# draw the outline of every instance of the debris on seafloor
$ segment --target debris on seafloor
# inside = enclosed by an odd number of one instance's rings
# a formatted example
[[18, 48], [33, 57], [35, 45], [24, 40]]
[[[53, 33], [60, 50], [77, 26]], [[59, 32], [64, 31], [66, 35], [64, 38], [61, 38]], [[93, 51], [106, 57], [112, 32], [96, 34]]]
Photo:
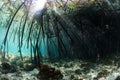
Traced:
[[41, 64], [39, 68], [38, 78], [44, 79], [47, 80], [58, 80], [62, 78], [63, 76], [60, 71], [61, 70], [57, 70], [54, 68], [45, 64]]

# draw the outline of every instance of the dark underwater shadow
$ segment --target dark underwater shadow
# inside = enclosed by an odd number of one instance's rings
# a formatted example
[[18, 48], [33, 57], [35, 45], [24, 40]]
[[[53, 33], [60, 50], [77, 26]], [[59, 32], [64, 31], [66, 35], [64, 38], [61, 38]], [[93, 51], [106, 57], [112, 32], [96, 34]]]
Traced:
[[[19, 34], [18, 35], [18, 39], [19, 41], [18, 46], [21, 57], [22, 59], [22, 52], [21, 48], [24, 44], [23, 45], [23, 40], [26, 40], [26, 48], [30, 48], [31, 55], [31, 59], [35, 61], [35, 64], [39, 64], [44, 58], [41, 48], [43, 47], [42, 44], [45, 46], [44, 49], [46, 51], [47, 57], [45, 56], [47, 60], [53, 61], [63, 59], [80, 59], [96, 61], [96, 60], [110, 58], [108, 57], [112, 54], [119, 54], [120, 42], [120, 38], [119, 33], [120, 35], [119, 20], [119, 15], [120, 17], [119, 11], [119, 7], [112, 5], [117, 3], [116, 2], [106, 1], [101, 2], [97, 1], [93, 2], [94, 3], [86, 7], [86, 5], [82, 7], [77, 6], [73, 9], [69, 8], [69, 6], [67, 6], [68, 2], [64, 3], [63, 5], [57, 6], [57, 10], [51, 9], [50, 8], [46, 6], [43, 10], [37, 13], [31, 18], [29, 18], [29, 14], [31, 3], [30, 1], [26, 6], [25, 2], [21, 3], [15, 10], [14, 14], [12, 14], [11, 18], [7, 21], [6, 26], [7, 30], [3, 43], [4, 46], [6, 46], [7, 38], [11, 28], [14, 27], [11, 25], [15, 24], [14, 20], [19, 11], [20, 10], [24, 8], [25, 10], [24, 14], [21, 18], [19, 26], [16, 29], [17, 33], [13, 35]], [[46, 3], [52, 8], [53, 3], [51, 2]], [[55, 3], [59, 5], [60, 2]]]

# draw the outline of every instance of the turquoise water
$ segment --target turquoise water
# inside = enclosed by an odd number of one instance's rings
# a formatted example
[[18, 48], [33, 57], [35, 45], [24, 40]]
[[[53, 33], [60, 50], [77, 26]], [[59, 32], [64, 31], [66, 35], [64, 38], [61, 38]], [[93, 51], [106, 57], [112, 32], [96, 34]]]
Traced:
[[[8, 52], [12, 54], [19, 55], [18, 49], [19, 50], [18, 42], [19, 44], [18, 40], [17, 35], [14, 41], [13, 40], [13, 36], [9, 35], [8, 38], [9, 42], [8, 40], [7, 45], [5, 49], [7, 51], [8, 49]], [[43, 56], [48, 58], [47, 44], [46, 41], [47, 43], [46, 37], [45, 39], [41, 41], [41, 45], [39, 46], [40, 50], [40, 51], [42, 55]], [[30, 48], [27, 48], [26, 44], [26, 40], [23, 40], [23, 44], [24, 44], [21, 49], [23, 55], [26, 56], [30, 56]], [[6, 33], [6, 31], [7, 29], [0, 27], [0, 45], [1, 47]], [[54, 54], [51, 56], [55, 56], [56, 57], [58, 53], [57, 48], [52, 44], [50, 44], [51, 48], [50, 46], [50, 51]], [[10, 32], [9, 34], [11, 34]]]
[[[7, 43], [8, 47], [6, 45], [6, 51], [8, 49], [8, 52], [14, 54], [18, 53], [18, 39], [16, 38], [14, 42], [13, 39], [9, 39], [9, 41]], [[6, 32], [6, 29], [1, 27], [0, 28], [0, 45], [2, 45]], [[22, 55], [28, 55], [30, 52], [29, 48], [27, 48], [24, 46], [20, 49], [23, 51], [21, 52], [25, 54]], [[10, 34], [9, 37], [7, 38], [10, 38]], [[22, 42], [25, 43], [25, 42], [26, 41]]]
[[[8, 1], [8, 4], [7, 4], [4, 1], [0, 1], [1, 5], [0, 6], [1, 7], [0, 20], [1, 25], [0, 26], [0, 46], [4, 45], [2, 44], [5, 36], [6, 34], [7, 29], [2, 27], [9, 27], [10, 24], [10, 28], [8, 33], [6, 46], [2, 46], [4, 47], [5, 47], [5, 51], [9, 50], [8, 51], [8, 52], [16, 55], [19, 55], [19, 43], [18, 36], [16, 32], [20, 32], [16, 30], [18, 30], [18, 27], [22, 34], [22, 29], [20, 28], [23, 28], [24, 23], [25, 19], [27, 22], [26, 22], [25, 26], [25, 30], [23, 36], [24, 36], [22, 42], [23, 40], [23, 44], [21, 48], [22, 55], [25, 55], [30, 56], [31, 52], [30, 54], [30, 47], [31, 47], [30, 45], [28, 49], [27, 47], [27, 43], [28, 31], [27, 29], [30, 29], [30, 25], [32, 22], [32, 18], [35, 18], [32, 16], [29, 16], [33, 13], [30, 12], [34, 11], [34, 7], [30, 10], [28, 18], [27, 20], [25, 18], [27, 17], [24, 16], [23, 18], [24, 13], [26, 16], [26, 12], [27, 11], [21, 10], [25, 8], [23, 7], [21, 7], [15, 16], [14, 15], [15, 13], [21, 4], [22, 3], [21, 1], [23, 0], [17, 1], [15, 2], [14, 0], [9, 0], [11, 1], [10, 5]], [[53, 37], [49, 39], [49, 40], [55, 41], [53, 42], [57, 45], [55, 46], [52, 41], [51, 43], [50, 41], [47, 44], [47, 39], [48, 37], [46, 36], [47, 34], [44, 35], [47, 37], [44, 37], [44, 40], [42, 36], [41, 38], [42, 40], [37, 42], [39, 42], [39, 44], [38, 45], [40, 53], [43, 57], [45, 57], [49, 58], [48, 45], [49, 45], [50, 56], [54, 58], [58, 56], [59, 51], [58, 50], [58, 44], [57, 40], [58, 41], [56, 37]], [[38, 34], [36, 35], [37, 31], [38, 32], [37, 28], [32, 28], [35, 29], [32, 33], [31, 31], [32, 35], [30, 35], [35, 37], [32, 37], [32, 42], [35, 47], [34, 39], [35, 41]], [[67, 40], [66, 39], [68, 38], [64, 38], [67, 36], [64, 36], [63, 39], [62, 39], [65, 46], [66, 47], [70, 46], [67, 44], [69, 44]], [[38, 15], [41, 15], [41, 9], [37, 10], [39, 11], [35, 11], [36, 14], [35, 15], [39, 12], [40, 13], [35, 17], [39, 17]], [[39, 23], [38, 22], [34, 22], [34, 26], [37, 27], [39, 27], [35, 25], [39, 25]], [[49, 15], [51, 15], [53, 11], [50, 11], [50, 13], [48, 9]], [[12, 19], [13, 15], [14, 16], [13, 21]], [[46, 24], [43, 26], [46, 27]], [[43, 8], [43, 12], [44, 14], [44, 10]], [[47, 28], [45, 31], [47, 32]], [[53, 31], [55, 30], [51, 30], [51, 32]], [[65, 34], [61, 34], [62, 36]], [[34, 6], [37, 4], [32, 5]], [[38, 7], [37, 5], [35, 8]], [[52, 19], [51, 17], [50, 22]], [[39, 7], [41, 7], [40, 4]], [[10, 23], [11, 19], [12, 21], [12, 23], [11, 21]], [[42, 35], [41, 33], [40, 37]], [[25, 4], [28, 6], [26, 3]], [[49, 26], [52, 27], [54, 26]], [[13, 36], [16, 35], [15, 37]], [[38, 19], [36, 18], [34, 19]], [[35, 36], [34, 34], [35, 32]], [[6, 5], [3, 5], [4, 4]], [[6, 26], [7, 25], [9, 26]], [[20, 35], [21, 37], [21, 34]], [[63, 48], [63, 45], [62, 46]]]

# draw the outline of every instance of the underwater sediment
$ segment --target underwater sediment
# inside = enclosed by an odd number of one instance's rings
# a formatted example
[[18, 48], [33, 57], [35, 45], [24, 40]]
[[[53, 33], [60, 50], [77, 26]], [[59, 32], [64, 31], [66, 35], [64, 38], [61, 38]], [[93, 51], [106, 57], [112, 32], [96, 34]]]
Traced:
[[[0, 62], [0, 80], [119, 80], [120, 78], [120, 60], [119, 62], [120, 57], [118, 57], [119, 55], [109, 58], [111, 59], [102, 60], [98, 62], [85, 61], [81, 60], [67, 60], [69, 59], [64, 60], [60, 60], [56, 62], [51, 62], [47, 61], [43, 63], [42, 63], [41, 67], [38, 68], [32, 64], [31, 65], [31, 61], [30, 57], [26, 56], [23, 57], [23, 65], [20, 56], [8, 55], [7, 54], [6, 60], [2, 61], [1, 59]], [[56, 72], [53, 72], [54, 71]]]
[[[120, 21], [119, 23], [120, 15], [120, 0], [41, 0], [18, 0], [20, 1], [14, 0], [0, 0], [0, 33], [1, 31], [0, 38], [0, 44], [1, 48], [0, 55], [1, 59], [0, 65], [1, 63], [0, 69], [1, 75], [3, 78], [3, 80], [9, 80], [9, 78], [4, 78], [4, 77], [8, 76], [12, 76], [11, 80], [14, 80], [15, 75], [18, 74], [19, 80], [23, 80], [25, 76], [25, 80], [40, 80], [57, 80], [61, 79], [66, 80], [98, 80], [102, 78], [102, 80], [115, 80], [113, 79], [119, 80], [119, 66], [120, 38], [119, 33], [120, 35]], [[110, 63], [108, 62], [109, 65], [105, 65], [110, 59]], [[31, 76], [31, 79], [27, 78], [27, 76]], [[8, 75], [12, 72], [13, 74]], [[33, 72], [26, 73], [30, 71]]]

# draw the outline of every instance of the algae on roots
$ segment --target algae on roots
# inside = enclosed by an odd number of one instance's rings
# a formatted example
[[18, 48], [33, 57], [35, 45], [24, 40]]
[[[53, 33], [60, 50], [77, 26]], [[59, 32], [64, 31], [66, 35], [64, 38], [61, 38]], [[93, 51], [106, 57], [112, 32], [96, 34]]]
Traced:
[[[119, 12], [118, 14], [119, 10], [118, 6], [117, 9], [111, 1], [103, 1], [95, 0], [97, 1], [91, 0], [90, 1], [84, 0], [47, 0], [43, 9], [41, 10], [36, 11], [34, 15], [31, 15], [31, 10], [32, 0], [30, 1], [26, 0], [23, 2], [21, 2], [21, 4], [15, 8], [15, 12], [11, 11], [12, 12], [8, 21], [6, 21], [6, 25], [7, 29], [3, 44], [5, 47], [9, 38], [9, 34], [14, 35], [14, 39], [18, 38], [18, 48], [22, 59], [22, 51], [21, 47], [26, 46], [26, 48], [30, 48], [31, 58], [31, 59], [35, 61], [36, 64], [40, 64], [41, 61], [45, 59], [53, 60], [56, 58], [80, 58], [84, 56], [85, 55], [84, 59], [85, 58], [94, 58], [96, 59], [100, 54], [100, 57], [105, 56], [101, 53], [108, 53], [112, 51], [113, 52], [117, 49], [119, 49], [119, 38], [118, 34], [120, 29], [119, 28]], [[22, 15], [18, 15], [19, 12], [22, 12]], [[12, 32], [12, 30], [14, 34], [10, 33]], [[113, 45], [115, 48], [112, 47]]]

